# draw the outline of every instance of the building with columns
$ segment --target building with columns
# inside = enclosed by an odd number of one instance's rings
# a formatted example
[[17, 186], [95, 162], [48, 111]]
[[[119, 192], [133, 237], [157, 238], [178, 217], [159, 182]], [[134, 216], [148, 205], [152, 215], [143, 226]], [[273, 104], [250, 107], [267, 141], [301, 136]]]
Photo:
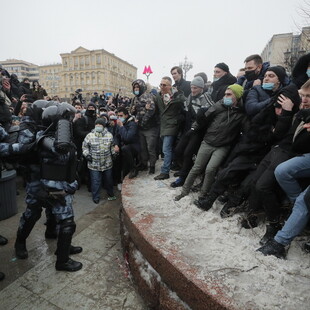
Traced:
[[91, 94], [96, 91], [100, 93], [103, 89], [107, 93], [120, 93], [123, 95], [130, 95], [132, 92], [131, 85], [132, 81], [136, 79], [137, 75], [137, 68], [116, 56], [102, 49], [96, 50], [88, 50], [82, 47], [80, 47], [70, 53], [64, 53], [60, 54], [62, 61], [61, 82], [62, 86], [59, 95], [62, 97], [69, 98], [71, 93], [80, 88], [82, 91], [83, 95]]
[[[45, 88], [49, 96], [57, 95], [63, 99], [69, 99], [71, 94], [78, 89], [82, 89], [82, 94], [84, 98], [91, 98], [92, 94], [97, 91], [99, 93], [104, 90], [106, 93], [119, 94], [124, 96], [128, 96], [132, 95], [132, 89], [131, 82], [137, 78], [137, 68], [111, 53], [103, 49], [95, 50], [89, 50], [83, 47], [79, 47], [69, 53], [64, 53], [60, 54], [61, 58], [61, 63], [39, 66], [28, 63], [24, 61], [14, 60], [14, 67], [9, 60], [0, 62], [9, 73], [16, 73], [20, 80], [25, 76], [26, 72], [35, 72], [33, 76], [27, 75], [32, 80], [39, 80], [41, 85]], [[27, 68], [23, 64], [29, 64]]]

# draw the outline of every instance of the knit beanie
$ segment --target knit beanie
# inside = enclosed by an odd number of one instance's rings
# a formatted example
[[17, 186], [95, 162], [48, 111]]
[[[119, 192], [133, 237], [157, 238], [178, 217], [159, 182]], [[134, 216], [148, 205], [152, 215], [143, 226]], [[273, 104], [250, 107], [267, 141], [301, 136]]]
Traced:
[[285, 84], [285, 80], [287, 76], [284, 67], [280, 66], [272, 66], [274, 67], [270, 67], [266, 70], [269, 71], [271, 71], [275, 73], [277, 76], [279, 80], [282, 85]]
[[106, 119], [102, 118], [97, 118], [95, 122], [95, 125], [99, 124], [103, 126], [104, 127], [105, 127], [107, 123]]
[[235, 84], [228, 86], [227, 89], [231, 89], [233, 92], [237, 100], [239, 100], [243, 95], [243, 87], [237, 84]]
[[203, 89], [204, 87], [204, 82], [202, 78], [203, 77], [197, 76], [191, 81], [191, 86], [195, 86]]
[[228, 65], [222, 62], [223, 63], [218, 63], [215, 67], [219, 68], [228, 73], [229, 72], [229, 68]]

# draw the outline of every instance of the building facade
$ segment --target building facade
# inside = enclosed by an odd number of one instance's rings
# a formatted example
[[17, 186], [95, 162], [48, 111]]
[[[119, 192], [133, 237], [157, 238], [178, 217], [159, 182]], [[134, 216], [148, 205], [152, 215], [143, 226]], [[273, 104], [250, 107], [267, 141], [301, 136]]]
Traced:
[[32, 80], [39, 80], [41, 85], [45, 88], [49, 96], [57, 95], [63, 99], [69, 99], [71, 94], [78, 89], [82, 89], [82, 94], [84, 98], [91, 98], [94, 92], [98, 92], [105, 91], [106, 93], [119, 94], [124, 96], [128, 96], [132, 95], [132, 89], [131, 82], [137, 78], [137, 68], [113, 54], [108, 52], [103, 49], [95, 50], [88, 50], [82, 47], [80, 47], [70, 53], [64, 53], [60, 54], [61, 58], [61, 63], [39, 66], [18, 60], [9, 60], [0, 62], [8, 72], [17, 74], [20, 81], [23, 77], [28, 77]]
[[5, 69], [11, 74], [16, 74], [19, 80], [21, 81], [25, 78], [29, 78], [30, 81], [39, 80], [39, 66], [22, 60], [13, 59], [9, 59], [4, 61], [0, 61], [0, 63], [4, 69]]
[[82, 47], [80, 47], [70, 53], [66, 53], [60, 54], [62, 61], [61, 83], [62, 85], [59, 95], [65, 98], [69, 98], [71, 93], [73, 93], [77, 89], [82, 89], [82, 94], [87, 97], [92, 95], [94, 91], [100, 92], [103, 90], [107, 93], [118, 93], [129, 96], [132, 93], [131, 82], [137, 78], [137, 68], [116, 56], [102, 49], [98, 50], [88, 50]]
[[299, 34], [288, 33], [280, 34], [273, 35], [273, 36], [264, 49], [261, 55], [264, 61], [269, 61], [271, 65], [280, 65], [286, 68], [286, 69], [290, 74], [299, 57], [305, 54], [310, 52], [310, 27], [304, 27]]

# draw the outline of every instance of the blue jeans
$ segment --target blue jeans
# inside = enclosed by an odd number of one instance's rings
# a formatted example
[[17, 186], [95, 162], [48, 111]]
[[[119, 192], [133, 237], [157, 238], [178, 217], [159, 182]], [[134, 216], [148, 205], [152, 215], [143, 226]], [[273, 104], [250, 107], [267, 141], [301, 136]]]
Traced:
[[302, 190], [297, 180], [299, 178], [303, 178], [310, 177], [310, 153], [308, 153], [303, 155], [295, 157], [284, 162], [277, 166], [275, 170], [275, 176], [279, 184], [284, 191], [293, 203], [299, 195], [302, 191]]
[[310, 190], [310, 185], [308, 188], [299, 195], [296, 200], [291, 214], [283, 227], [276, 235], [274, 239], [279, 243], [284, 245], [288, 245], [295, 237], [301, 233], [306, 226], [308, 222], [310, 217], [309, 210], [304, 200], [304, 197], [307, 191]]
[[163, 141], [162, 149], [164, 156], [164, 162], [161, 168], [161, 173], [168, 174], [169, 174], [172, 160], [173, 152], [173, 145], [175, 141], [176, 137], [177, 136], [168, 135], [167, 136], [163, 136], [161, 137]]
[[100, 199], [100, 195], [101, 185], [103, 182], [104, 187], [107, 191], [108, 195], [110, 197], [114, 196], [113, 187], [113, 183], [112, 168], [109, 169], [104, 171], [91, 170], [90, 168], [91, 185], [92, 195], [93, 200], [98, 200]]

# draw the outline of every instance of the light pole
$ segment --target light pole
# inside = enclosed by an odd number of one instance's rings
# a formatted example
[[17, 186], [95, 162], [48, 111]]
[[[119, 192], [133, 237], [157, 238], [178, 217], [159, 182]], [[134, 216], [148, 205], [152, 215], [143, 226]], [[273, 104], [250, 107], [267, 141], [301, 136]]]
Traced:
[[188, 62], [188, 60], [187, 56], [185, 56], [184, 61], [185, 62], [180, 62], [179, 65], [182, 69], [184, 73], [184, 78], [186, 81], [186, 75], [189, 70], [193, 68], [193, 66], [192, 62]]

